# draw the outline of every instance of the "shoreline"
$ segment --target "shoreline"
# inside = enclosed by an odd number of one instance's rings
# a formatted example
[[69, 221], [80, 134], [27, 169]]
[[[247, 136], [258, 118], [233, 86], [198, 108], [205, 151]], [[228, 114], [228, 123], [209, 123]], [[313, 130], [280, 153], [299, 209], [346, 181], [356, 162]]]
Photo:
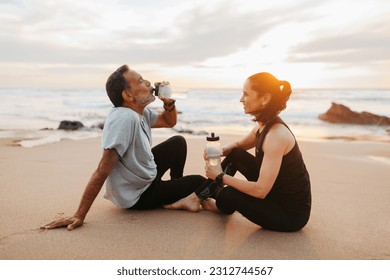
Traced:
[[[163, 259], [194, 260], [210, 259], [285, 260], [343, 260], [390, 259], [390, 206], [389, 169], [390, 151], [387, 143], [351, 141], [298, 141], [312, 181], [313, 203], [311, 217], [306, 227], [296, 233], [281, 233], [264, 230], [246, 219], [238, 213], [228, 216], [202, 211], [198, 213], [161, 209], [146, 211], [132, 211], [119, 209], [103, 198], [103, 189], [98, 195], [86, 219], [84, 226], [72, 232], [62, 229], [43, 231], [38, 229], [62, 212], [69, 216], [76, 210], [82, 193], [101, 156], [100, 137], [75, 141], [62, 141], [46, 145], [24, 148], [12, 145], [12, 138], [0, 139], [1, 154], [0, 159], [0, 210], [3, 214], [3, 225], [0, 229], [0, 259], [11, 260], [34, 259], [96, 260], [125, 259], [142, 260]], [[184, 174], [204, 174], [203, 152], [205, 141], [203, 136], [182, 135], [187, 139], [188, 151]], [[221, 145], [238, 140], [236, 135], [221, 134]], [[153, 145], [162, 141], [167, 137], [153, 134]]]
[[[80, 130], [70, 131], [54, 129], [0, 129], [0, 140], [7, 139], [11, 139], [14, 146], [31, 147], [50, 144], [58, 142], [70, 140], [76, 141], [93, 138], [101, 137], [102, 130], [97, 128], [88, 128]], [[306, 136], [296, 136], [297, 141], [315, 142], [330, 141], [353, 142], [362, 142], [385, 143], [390, 144], [390, 137], [381, 136], [359, 135], [348, 136], [344, 135], [328, 136], [319, 136], [310, 137]], [[165, 129], [153, 129], [153, 135], [164, 137], [172, 136], [176, 134], [182, 135], [186, 137], [206, 137], [207, 132], [203, 131], [198, 131], [165, 128]], [[243, 132], [234, 131], [232, 132], [222, 132], [218, 135], [230, 135], [240, 137], [247, 135]]]

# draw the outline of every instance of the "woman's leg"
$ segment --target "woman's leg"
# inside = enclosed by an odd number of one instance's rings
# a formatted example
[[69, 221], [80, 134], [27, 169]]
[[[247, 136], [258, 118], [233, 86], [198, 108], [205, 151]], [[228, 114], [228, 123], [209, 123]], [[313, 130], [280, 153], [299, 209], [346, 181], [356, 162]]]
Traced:
[[186, 160], [187, 152], [187, 146], [185, 138], [182, 136], [178, 135], [172, 137], [161, 143], [152, 148], [152, 152], [157, 166], [157, 171], [160, 178], [170, 169], [170, 175], [172, 179], [183, 177], [183, 172]]
[[[256, 159], [254, 156], [243, 149], [239, 148], [234, 148], [231, 152], [223, 161], [221, 165], [225, 173], [231, 176], [235, 175], [237, 171], [244, 175], [248, 180], [252, 181], [256, 181], [258, 178], [260, 168], [257, 163]], [[207, 181], [195, 191], [196, 194], [201, 201], [203, 201], [210, 197], [215, 198], [216, 193], [223, 187], [219, 185], [214, 181], [208, 178]]]
[[233, 176], [235, 175], [237, 171], [241, 173], [247, 180], [252, 181], [257, 181], [259, 174], [260, 167], [255, 157], [251, 154], [245, 150], [240, 148], [234, 148], [231, 152], [222, 162], [222, 167], [228, 175]]
[[287, 232], [296, 230], [292, 224], [289, 215], [273, 201], [268, 199], [259, 199], [246, 194], [228, 186], [220, 190], [216, 198], [216, 205], [220, 212], [227, 214], [231, 214], [237, 211], [254, 223], [266, 229]]

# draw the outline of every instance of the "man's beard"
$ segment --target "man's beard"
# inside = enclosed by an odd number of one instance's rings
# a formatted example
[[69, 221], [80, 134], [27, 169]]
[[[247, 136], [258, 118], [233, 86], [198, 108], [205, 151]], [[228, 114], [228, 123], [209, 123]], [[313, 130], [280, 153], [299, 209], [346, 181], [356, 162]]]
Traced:
[[141, 99], [141, 98], [138, 97], [140, 96], [138, 93], [136, 100], [136, 105], [141, 106], [146, 106], [151, 103], [155, 100], [155, 96], [152, 94], [150, 94]]

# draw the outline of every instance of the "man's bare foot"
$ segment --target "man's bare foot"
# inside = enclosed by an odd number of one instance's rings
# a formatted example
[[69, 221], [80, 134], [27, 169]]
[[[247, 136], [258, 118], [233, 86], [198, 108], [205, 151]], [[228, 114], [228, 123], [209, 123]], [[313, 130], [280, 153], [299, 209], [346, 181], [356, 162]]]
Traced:
[[219, 213], [220, 212], [216, 205], [216, 200], [211, 198], [209, 198], [201, 202], [202, 206], [203, 209], [208, 211], [215, 212]]
[[177, 201], [169, 205], [166, 205], [162, 206], [166, 209], [175, 210], [186, 210], [192, 212], [199, 212], [200, 208], [200, 202], [198, 198], [195, 194], [196, 193], [193, 193], [188, 196]]

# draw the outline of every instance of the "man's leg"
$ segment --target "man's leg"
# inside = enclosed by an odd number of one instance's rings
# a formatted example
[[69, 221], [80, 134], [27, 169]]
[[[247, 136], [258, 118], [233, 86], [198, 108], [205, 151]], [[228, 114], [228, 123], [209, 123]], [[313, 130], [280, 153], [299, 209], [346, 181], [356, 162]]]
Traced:
[[157, 167], [158, 174], [161, 178], [170, 168], [170, 173], [171, 179], [182, 178], [187, 154], [187, 146], [185, 138], [179, 135], [172, 137], [161, 143], [152, 148], [152, 151]]
[[[163, 181], [159, 179], [155, 180], [152, 184], [141, 196], [139, 200], [131, 209], [135, 209], [140, 210], [158, 208], [167, 205], [173, 204], [178, 201], [188, 197], [188, 196], [192, 195], [191, 206], [187, 208], [189, 210], [188, 208], [199, 208], [199, 199], [195, 196], [194, 192], [199, 186], [203, 184], [206, 179], [199, 175], [188, 175], [183, 177], [171, 180]], [[166, 208], [173, 209], [186, 209], [185, 207], [181, 207], [189, 201], [181, 201], [179, 207], [178, 203], [171, 207]]]

